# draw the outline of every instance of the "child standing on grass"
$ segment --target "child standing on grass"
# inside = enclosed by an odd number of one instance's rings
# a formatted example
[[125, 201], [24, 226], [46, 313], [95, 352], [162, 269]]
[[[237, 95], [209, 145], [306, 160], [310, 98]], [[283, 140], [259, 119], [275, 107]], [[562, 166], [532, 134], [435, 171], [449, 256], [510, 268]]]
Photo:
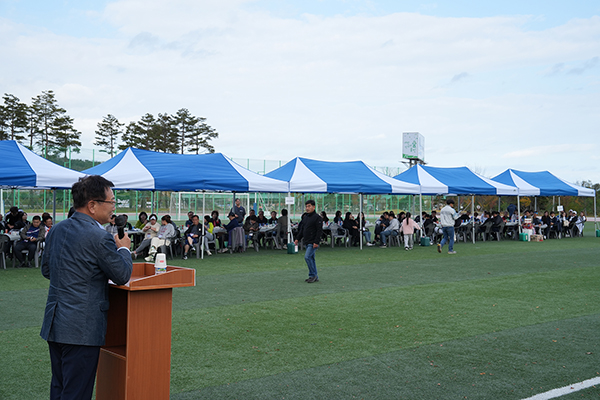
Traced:
[[401, 224], [401, 228], [404, 235], [404, 245], [406, 251], [413, 249], [413, 235], [415, 229], [421, 230], [420, 226], [413, 220], [411, 218], [411, 213], [407, 211], [405, 218]]

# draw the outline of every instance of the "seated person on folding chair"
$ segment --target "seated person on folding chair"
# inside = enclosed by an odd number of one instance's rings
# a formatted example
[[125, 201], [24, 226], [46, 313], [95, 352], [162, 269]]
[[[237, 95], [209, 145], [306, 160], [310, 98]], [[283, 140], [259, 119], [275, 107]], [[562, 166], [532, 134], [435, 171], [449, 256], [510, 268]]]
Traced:
[[387, 247], [386, 244], [386, 239], [390, 236], [397, 236], [400, 228], [400, 223], [398, 219], [397, 220], [393, 211], [389, 211], [388, 216], [389, 225], [385, 229], [385, 230], [381, 232], [381, 239], [382, 245], [379, 247], [383, 248]]
[[171, 217], [168, 215], [166, 215], [161, 218], [161, 227], [160, 227], [156, 237], [152, 238], [150, 244], [149, 256], [144, 259], [149, 262], [154, 262], [155, 256], [161, 246], [166, 245], [170, 245], [170, 241], [175, 235], [175, 229], [171, 222]]
[[[34, 216], [31, 223], [22, 228], [20, 232], [21, 240], [15, 244], [15, 256], [20, 263], [19, 267], [31, 267], [30, 263], [34, 259], [37, 248], [38, 242], [42, 242], [45, 238], [45, 229], [41, 224], [41, 218], [38, 216]], [[26, 263], [22, 253], [23, 250], [28, 250], [28, 259]]]
[[288, 222], [289, 222], [288, 215], [288, 209], [281, 209], [281, 216], [277, 220], [277, 224], [276, 228], [275, 233], [277, 248], [280, 249], [282, 248], [282, 244], [287, 240]]
[[266, 225], [269, 223], [267, 218], [265, 217], [264, 212], [265, 211], [259, 210], [258, 214], [257, 219], [259, 225]]
[[534, 231], [535, 234], [542, 234], [541, 230], [542, 222], [538, 215], [538, 214], [535, 210], [532, 214], [532, 224]]
[[271, 218], [268, 219], [268, 223], [273, 225], [276, 224], [277, 224], [278, 220], [277, 215], [277, 211], [271, 211], [270, 216], [271, 214]]
[[568, 217], [569, 223], [569, 229], [571, 235], [572, 233], [572, 236], [575, 236], [576, 232], [576, 223], [578, 219], [577, 212], [574, 210], [570, 210], [569, 213], [569, 219]]
[[386, 229], [389, 224], [388, 216], [388, 212], [384, 212], [375, 223], [374, 234], [374, 243], [381, 239], [381, 232], [382, 232]]
[[[236, 214], [231, 211], [228, 215], [228, 217], [230, 221], [229, 223], [223, 226], [227, 231], [228, 233], [228, 247], [232, 248], [233, 250], [232, 236], [232, 232], [234, 228], [240, 227], [240, 225], [236, 217]], [[228, 249], [227, 248], [223, 248], [219, 250], [219, 253], [224, 253], [228, 251]]]
[[201, 233], [201, 228], [199, 219], [199, 215], [192, 215], [192, 223], [185, 232], [184, 235], [185, 241], [183, 258], [185, 261], [188, 257], [188, 253], [191, 247], [195, 244], [199, 242]]
[[[145, 238], [135, 250], [132, 254], [134, 259], [146, 249], [150, 247], [151, 242], [152, 238], [156, 237], [159, 230], [160, 226], [157, 222], [157, 217], [155, 214], [151, 214], [149, 221], [142, 229], [145, 234]], [[130, 229], [126, 227], [125, 229]]]
[[214, 226], [211, 218], [209, 215], [205, 215], [204, 218], [203, 225], [204, 223], [204, 247], [207, 255], [210, 256], [212, 255], [209, 248], [209, 243], [210, 241], [214, 241], [214, 236], [213, 232]]
[[584, 225], [587, 219], [583, 211], [581, 211], [580, 214], [575, 223], [577, 230], [576, 234], [580, 236], [583, 236], [583, 233]]
[[492, 216], [490, 219], [492, 224], [491, 231], [492, 232], [496, 233], [496, 235], [501, 235], [502, 233], [500, 230], [504, 222], [498, 211], [494, 211], [492, 212]]
[[350, 236], [350, 242], [352, 246], [358, 246], [360, 239], [360, 232], [358, 224], [351, 212], [346, 212], [344, 221], [343, 222], [342, 227], [347, 230]]
[[260, 245], [260, 241], [263, 235], [260, 232], [260, 228], [257, 216], [252, 213], [253, 210], [251, 208], [250, 214], [246, 219], [243, 226], [245, 232], [246, 240], [246, 244], [248, 244], [249, 240], [253, 240]]
[[549, 214], [548, 211], [544, 211], [543, 216], [542, 214], [541, 220], [542, 226], [546, 226], [541, 230], [543, 230], [542, 234], [544, 235], [544, 238], [548, 238], [552, 224], [552, 219]]
[[5, 216], [5, 226], [9, 231], [15, 229], [19, 229], [16, 225], [22, 221], [23, 211], [21, 210], [16, 206], [12, 206], [9, 211]]

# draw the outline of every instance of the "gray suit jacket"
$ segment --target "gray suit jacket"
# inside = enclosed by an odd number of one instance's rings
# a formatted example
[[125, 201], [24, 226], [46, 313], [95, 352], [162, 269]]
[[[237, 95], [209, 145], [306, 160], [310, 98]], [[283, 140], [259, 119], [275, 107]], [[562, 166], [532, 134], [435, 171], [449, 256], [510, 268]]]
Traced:
[[96, 221], [88, 215], [76, 212], [72, 217], [55, 225], [48, 233], [41, 267], [43, 275], [51, 280], [43, 323], [40, 335], [44, 340], [76, 345], [99, 346], [104, 344], [106, 331], [107, 311], [109, 307], [108, 294], [108, 278], [118, 284], [124, 284], [129, 281], [132, 271], [132, 261], [129, 251], [125, 249], [117, 250], [113, 237], [98, 225]]

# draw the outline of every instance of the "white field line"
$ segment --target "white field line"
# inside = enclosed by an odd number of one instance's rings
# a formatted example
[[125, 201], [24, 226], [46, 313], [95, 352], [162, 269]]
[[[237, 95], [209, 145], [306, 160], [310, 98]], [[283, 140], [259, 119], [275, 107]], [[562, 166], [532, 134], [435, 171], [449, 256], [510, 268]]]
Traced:
[[541, 393], [522, 400], [546, 400], [555, 398], [559, 397], [585, 389], [595, 385], [600, 384], [600, 376], [595, 378], [589, 379], [581, 382], [570, 385], [564, 387], [551, 390], [547, 392]]

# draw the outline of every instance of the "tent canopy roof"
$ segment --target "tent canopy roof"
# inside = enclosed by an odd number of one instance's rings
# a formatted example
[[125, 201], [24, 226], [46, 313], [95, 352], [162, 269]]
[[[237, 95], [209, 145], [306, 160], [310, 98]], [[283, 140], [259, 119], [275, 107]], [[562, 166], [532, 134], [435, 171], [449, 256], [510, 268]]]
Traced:
[[71, 188], [74, 183], [81, 177], [86, 176], [82, 173], [63, 167], [41, 157], [15, 141], [8, 140], [6, 141], [0, 141], [0, 161], [0, 187], [5, 188], [27, 188], [50, 189], [64, 189]]
[[128, 148], [111, 159], [97, 166], [83, 172], [90, 174], [99, 174], [112, 181], [117, 189], [176, 191], [193, 191], [198, 190], [248, 192], [288, 192], [288, 182], [283, 182], [260, 175], [246, 169], [228, 159], [222, 153], [194, 155], [161, 153], [133, 148]]
[[396, 179], [407, 182], [420, 185], [422, 194], [432, 195], [441, 194], [472, 195], [517, 195], [517, 188], [492, 181], [473, 172], [467, 167], [456, 167], [446, 168], [417, 165], [396, 176]]
[[594, 197], [595, 190], [578, 186], [568, 183], [557, 177], [548, 171], [528, 172], [511, 169], [507, 170], [493, 178], [494, 181], [510, 185], [516, 186], [519, 190], [520, 195], [527, 196], [577, 196]]
[[400, 182], [373, 169], [361, 161], [337, 162], [321, 161], [298, 157], [265, 175], [269, 177], [289, 182], [291, 192], [316, 193], [352, 193], [375, 194], [419, 194], [419, 186], [410, 183]]

